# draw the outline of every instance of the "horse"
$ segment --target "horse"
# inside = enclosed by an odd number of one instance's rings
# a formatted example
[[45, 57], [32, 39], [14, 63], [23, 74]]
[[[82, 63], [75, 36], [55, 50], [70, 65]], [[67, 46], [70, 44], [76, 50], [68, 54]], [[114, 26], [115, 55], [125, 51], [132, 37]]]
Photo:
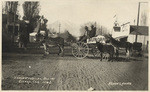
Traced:
[[114, 47], [111, 45], [104, 44], [100, 42], [96, 41], [96, 45], [99, 51], [100, 51], [101, 59], [100, 58], [101, 62], [103, 58], [103, 53], [108, 53], [109, 54], [109, 58], [108, 61], [113, 61], [113, 57], [115, 50], [114, 52]]
[[81, 42], [86, 42], [87, 40], [87, 36], [85, 35], [82, 36], [81, 35], [78, 41]]
[[[110, 35], [105, 35], [105, 36], [107, 40], [107, 42], [109, 42], [115, 47], [117, 51], [120, 49], [118, 48], [125, 48], [126, 54], [129, 58], [130, 54], [131, 50], [132, 52], [133, 44], [129, 42], [124, 42], [126, 41], [122, 42], [115, 39], [109, 34]], [[118, 56], [119, 56], [119, 52], [118, 51]]]
[[55, 38], [51, 37], [46, 37], [43, 35], [39, 33], [37, 33], [35, 38], [37, 39], [34, 39], [38, 42], [40, 42], [44, 47], [44, 55], [47, 54], [49, 54], [49, 47], [54, 47], [55, 46], [59, 47], [59, 50], [58, 55], [59, 55], [63, 56], [64, 54], [64, 38], [60, 37], [53, 37]]

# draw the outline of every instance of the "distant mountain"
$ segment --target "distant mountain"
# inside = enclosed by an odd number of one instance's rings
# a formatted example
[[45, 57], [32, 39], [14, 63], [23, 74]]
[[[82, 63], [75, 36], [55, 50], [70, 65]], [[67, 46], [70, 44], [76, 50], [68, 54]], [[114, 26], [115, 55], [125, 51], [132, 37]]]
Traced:
[[59, 36], [65, 39], [65, 41], [70, 42], [75, 42], [76, 41], [76, 37], [75, 37], [67, 31], [64, 32], [59, 34]]
[[59, 25], [60, 27], [60, 33], [66, 32], [67, 31], [74, 36], [78, 36], [80, 34], [79, 31], [79, 27], [73, 23], [69, 22], [71, 21], [57, 20], [59, 21], [56, 21], [50, 24], [48, 24], [48, 29], [50, 29], [50, 31], [57, 31], [55, 32], [59, 33]]

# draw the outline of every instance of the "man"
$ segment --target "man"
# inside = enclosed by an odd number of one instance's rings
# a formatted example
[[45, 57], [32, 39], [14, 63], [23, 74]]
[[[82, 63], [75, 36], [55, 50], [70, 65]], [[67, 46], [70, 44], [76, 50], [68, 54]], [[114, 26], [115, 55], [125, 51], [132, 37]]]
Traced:
[[96, 33], [96, 26], [95, 28], [93, 24], [91, 27], [91, 30], [89, 36], [90, 38], [95, 37]]

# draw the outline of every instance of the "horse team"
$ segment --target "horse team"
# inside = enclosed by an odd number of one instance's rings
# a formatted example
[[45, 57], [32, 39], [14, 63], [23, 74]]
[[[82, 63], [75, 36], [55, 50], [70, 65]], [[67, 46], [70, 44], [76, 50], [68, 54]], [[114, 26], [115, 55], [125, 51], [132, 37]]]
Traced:
[[[130, 53], [132, 50], [132, 43], [128, 42], [122, 42], [115, 39], [110, 35], [107, 35], [103, 36], [107, 39], [106, 40], [105, 42], [110, 44], [104, 44], [98, 41], [96, 41], [96, 45], [98, 49], [100, 52], [100, 58], [101, 56], [100, 60], [104, 59], [103, 58], [103, 54], [106, 53], [110, 54], [109, 55], [108, 61], [113, 61], [114, 57], [114, 54], [117, 58], [119, 55], [119, 50], [120, 48], [124, 48], [127, 56], [128, 58], [130, 57]], [[49, 54], [49, 47], [54, 46], [58, 46], [59, 48], [59, 50], [58, 55], [59, 55], [63, 56], [64, 54], [64, 39], [60, 37], [56, 37], [54, 38], [50, 37], [46, 37], [42, 35], [40, 33], [36, 35], [36, 41], [40, 42], [44, 47], [44, 51], [45, 51], [44, 55]]]
[[129, 59], [132, 51], [133, 46], [132, 43], [128, 42], [122, 42], [115, 39], [109, 34], [110, 35], [105, 35], [106, 41], [104, 42], [109, 43], [111, 44], [104, 44], [97, 41], [96, 40], [96, 44], [98, 48], [101, 53], [100, 56], [101, 54], [101, 59], [100, 59], [101, 61], [103, 57], [103, 53], [108, 53], [109, 54], [109, 58], [108, 61], [113, 61], [114, 57], [114, 53], [117, 59], [119, 56], [119, 50], [120, 48], [124, 48], [126, 53], [127, 58]]

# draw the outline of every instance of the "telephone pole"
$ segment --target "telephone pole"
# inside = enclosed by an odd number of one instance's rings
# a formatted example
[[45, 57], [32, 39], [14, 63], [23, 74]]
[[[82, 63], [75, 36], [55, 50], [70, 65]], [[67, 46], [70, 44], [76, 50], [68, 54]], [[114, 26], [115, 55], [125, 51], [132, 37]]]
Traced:
[[59, 33], [60, 35], [60, 30], [61, 24], [59, 22]]
[[[149, 3], [147, 2], [139, 2], [138, 8], [138, 12], [137, 21], [137, 30], [135, 30], [138, 31], [139, 22], [140, 10], [140, 4], [143, 3]], [[136, 33], [135, 42], [137, 42], [137, 36], [138, 36], [137, 32]]]
[[[138, 6], [138, 10], [137, 23], [137, 30], [135, 30], [138, 31], [139, 20], [140, 8], [140, 1]], [[136, 33], [135, 42], [137, 42], [137, 35], [138, 37], [137, 33], [137, 31]]]

